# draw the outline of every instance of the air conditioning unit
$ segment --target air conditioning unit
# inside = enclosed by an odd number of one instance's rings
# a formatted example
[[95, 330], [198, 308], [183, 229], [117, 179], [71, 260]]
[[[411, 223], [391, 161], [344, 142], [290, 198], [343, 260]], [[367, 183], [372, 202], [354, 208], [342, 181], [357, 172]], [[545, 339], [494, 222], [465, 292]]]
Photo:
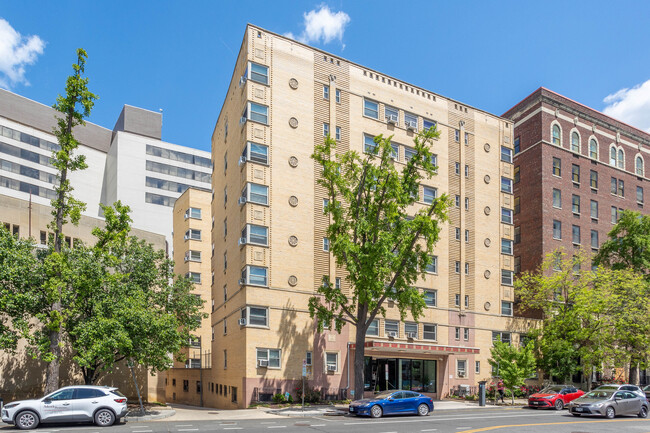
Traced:
[[405, 124], [406, 124], [406, 128], [409, 130], [415, 131], [417, 128], [417, 122], [415, 121], [406, 121]]
[[257, 366], [263, 368], [269, 367], [268, 366], [268, 360], [263, 360], [261, 359], [257, 361]]
[[241, 285], [245, 285], [246, 283], [246, 279], [242, 278], [240, 279], [239, 280], [239, 284]]
[[407, 337], [407, 338], [411, 339], [415, 339], [417, 337], [417, 333], [415, 332], [408, 332], [406, 333]]
[[238, 164], [240, 166], [246, 163], [247, 162], [247, 158], [245, 156], [241, 156], [239, 159]]
[[241, 246], [246, 245], [247, 243], [247, 241], [245, 237], [241, 237], [240, 239], [239, 237], [238, 245]]
[[240, 87], [244, 85], [246, 83], [247, 79], [245, 75], [244, 75], [240, 77], [239, 84]]
[[184, 235], [184, 240], [186, 241], [190, 239], [189, 235]]
[[238, 200], [238, 205], [242, 206], [243, 205], [247, 202], [247, 201], [246, 197], [240, 197]]
[[386, 117], [387, 123], [392, 124], [397, 124], [398, 120], [398, 116], [393, 114], [391, 115], [387, 115]]
[[458, 372], [457, 376], [460, 378], [462, 378], [466, 377], [466, 373], [464, 372]]
[[247, 324], [247, 319], [245, 318], [242, 318], [238, 319], [238, 325], [241, 326], [246, 326]]
[[330, 372], [335, 372], [337, 369], [336, 365], [328, 365], [327, 367], [327, 371]]
[[398, 335], [398, 333], [394, 331], [390, 331], [387, 333], [388, 337], [392, 338], [396, 338]]
[[186, 255], [184, 258], [185, 263], [186, 262], [190, 260], [189, 258], [190, 257]]
[[244, 125], [247, 121], [247, 118], [244, 116], [242, 116], [239, 121], [240, 125]]
[[189, 217], [189, 211], [190, 210], [186, 211], [184, 215], [184, 219], [188, 219]]

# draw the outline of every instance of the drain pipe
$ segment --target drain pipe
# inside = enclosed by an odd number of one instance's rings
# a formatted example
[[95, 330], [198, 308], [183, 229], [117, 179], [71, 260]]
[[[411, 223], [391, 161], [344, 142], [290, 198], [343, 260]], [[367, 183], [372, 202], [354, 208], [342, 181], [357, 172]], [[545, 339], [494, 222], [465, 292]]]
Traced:
[[346, 391], [346, 395], [347, 397], [347, 392], [350, 387], [350, 361], [349, 357], [350, 353], [350, 342], [348, 342], [347, 345], [347, 386], [344, 388], [342, 388]]

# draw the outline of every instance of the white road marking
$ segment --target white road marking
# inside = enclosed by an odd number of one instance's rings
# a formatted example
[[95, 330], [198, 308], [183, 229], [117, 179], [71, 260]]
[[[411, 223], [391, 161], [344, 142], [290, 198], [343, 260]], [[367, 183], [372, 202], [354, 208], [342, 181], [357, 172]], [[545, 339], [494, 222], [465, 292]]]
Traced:
[[224, 430], [237, 430], [242, 429], [242, 427], [225, 427]]
[[325, 424], [311, 424], [310, 427], [321, 427], [325, 426]]
[[264, 424], [262, 425], [267, 424], [274, 424], [277, 422], [261, 422], [261, 424]]
[[131, 428], [139, 428], [148, 427], [150, 426], [142, 425], [135, 425], [133, 426], [128, 426]]
[[189, 429], [178, 429], [178, 431], [197, 431], [200, 429], [196, 428], [193, 428]]
[[194, 425], [190, 424], [188, 425], [175, 425], [175, 427], [191, 427]]
[[[430, 417], [422, 419], [414, 420], [374, 421], [373, 424], [382, 424], [405, 423], [430, 422], [438, 421], [461, 420], [470, 420], [478, 418], [484, 419], [497, 418], [508, 418], [531, 417], [539, 417], [539, 414], [515, 415], [503, 415], [501, 414], [488, 416], [481, 414], [477, 414], [476, 416], [466, 417], [451, 417], [447, 418], [437, 417]], [[368, 422], [350, 422], [348, 423], [344, 423], [344, 425], [368, 425]]]
[[136, 430], [132, 431], [132, 433], [150, 433], [153, 431], [151, 430]]
[[286, 428], [286, 426], [268, 426], [267, 428], [269, 429], [282, 428]]
[[422, 429], [421, 432], [426, 432], [437, 431], [437, 429]]
[[313, 417], [313, 419], [317, 419], [321, 421], [332, 422], [334, 422], [334, 420], [328, 419], [317, 417]]

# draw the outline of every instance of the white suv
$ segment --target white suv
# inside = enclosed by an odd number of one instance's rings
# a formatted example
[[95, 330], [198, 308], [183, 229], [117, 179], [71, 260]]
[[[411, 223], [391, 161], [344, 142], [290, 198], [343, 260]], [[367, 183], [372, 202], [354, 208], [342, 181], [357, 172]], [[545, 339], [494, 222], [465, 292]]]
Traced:
[[16, 401], [4, 405], [1, 412], [3, 422], [16, 425], [19, 429], [33, 429], [41, 423], [94, 421], [98, 426], [106, 427], [111, 425], [127, 414], [127, 398], [114, 387], [94, 386], [68, 386], [60, 389], [40, 399]]

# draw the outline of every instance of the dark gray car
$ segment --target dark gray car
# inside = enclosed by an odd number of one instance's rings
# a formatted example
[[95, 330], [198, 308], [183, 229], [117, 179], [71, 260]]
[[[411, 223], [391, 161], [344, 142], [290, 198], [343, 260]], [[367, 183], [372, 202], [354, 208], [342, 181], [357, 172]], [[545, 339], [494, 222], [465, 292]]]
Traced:
[[590, 415], [602, 416], [611, 419], [618, 415], [636, 415], [641, 418], [646, 418], [648, 414], [648, 403], [645, 396], [641, 396], [634, 392], [630, 391], [597, 390], [588, 393], [569, 404], [569, 411], [573, 416]]

